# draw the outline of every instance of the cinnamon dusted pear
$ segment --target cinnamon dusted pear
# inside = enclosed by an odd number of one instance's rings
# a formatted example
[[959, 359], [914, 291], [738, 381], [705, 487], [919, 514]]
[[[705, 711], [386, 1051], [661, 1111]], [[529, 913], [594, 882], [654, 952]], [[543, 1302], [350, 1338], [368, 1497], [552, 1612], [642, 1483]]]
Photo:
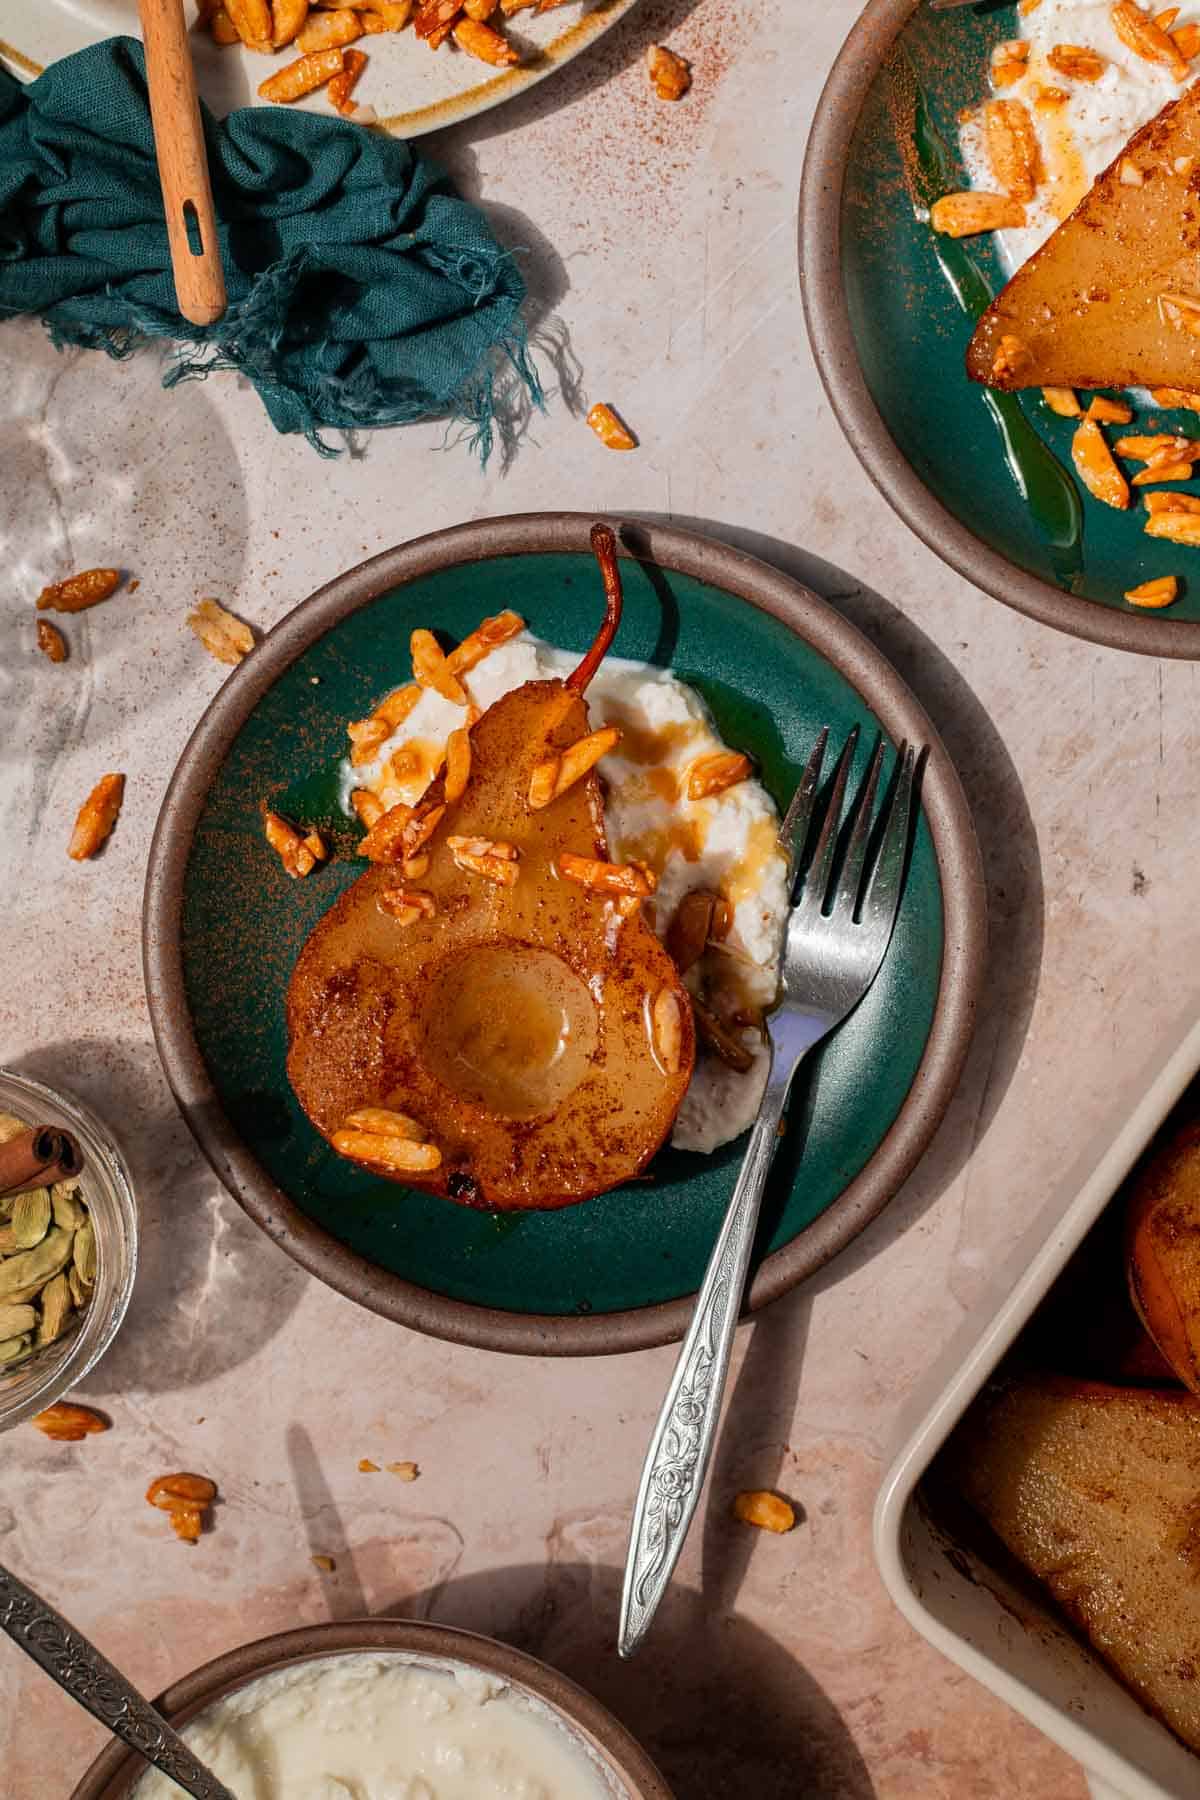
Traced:
[[980, 319], [967, 353], [967, 370], [972, 379], [996, 387], [1166, 387], [1195, 392], [1200, 383], [1200, 84], [1191, 87], [1140, 130], [1051, 237], [1017, 272]]
[[530, 682], [500, 699], [470, 728], [465, 784], [457, 757], [450, 801], [438, 776], [415, 811], [396, 808], [373, 826], [365, 848], [380, 857], [315, 927], [296, 964], [288, 994], [289, 1078], [309, 1118], [328, 1140], [384, 1176], [474, 1205], [502, 1210], [558, 1207], [598, 1194], [638, 1174], [665, 1140], [688, 1085], [695, 1055], [691, 1005], [674, 964], [642, 915], [641, 899], [654, 885], [645, 870], [610, 865], [584, 691], [613, 638], [621, 611], [614, 534], [599, 525], [592, 532], [609, 597], [605, 625], [583, 663], [569, 678]]

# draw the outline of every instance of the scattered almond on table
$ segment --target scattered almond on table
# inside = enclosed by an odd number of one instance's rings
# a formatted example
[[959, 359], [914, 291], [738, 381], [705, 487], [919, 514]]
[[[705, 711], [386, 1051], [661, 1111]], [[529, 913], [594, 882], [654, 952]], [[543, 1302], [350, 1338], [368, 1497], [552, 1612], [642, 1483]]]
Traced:
[[386, 1465], [387, 1471], [393, 1474], [403, 1481], [410, 1483], [418, 1479], [420, 1472], [418, 1464], [413, 1461], [396, 1461]]
[[681, 100], [690, 88], [692, 80], [689, 63], [665, 46], [653, 44], [647, 52], [647, 65], [650, 80], [659, 99], [670, 102]]
[[47, 610], [72, 613], [87, 609], [108, 599], [120, 585], [122, 577], [119, 569], [97, 568], [84, 571], [43, 588], [36, 603], [39, 611]]
[[36, 640], [38, 649], [52, 662], [61, 663], [67, 660], [68, 650], [66, 641], [61, 631], [46, 619], [39, 619], [37, 623]]
[[188, 1543], [198, 1542], [202, 1532], [204, 1512], [212, 1505], [218, 1495], [216, 1485], [209, 1477], [187, 1472], [179, 1472], [158, 1477], [150, 1484], [145, 1497], [150, 1505], [167, 1512], [176, 1536]]
[[794, 1508], [779, 1496], [767, 1491], [747, 1491], [737, 1494], [733, 1506], [734, 1516], [741, 1522], [782, 1535], [794, 1528], [796, 1521]]
[[207, 651], [218, 661], [234, 667], [255, 647], [252, 629], [213, 598], [202, 598], [187, 616], [187, 624]]
[[612, 408], [605, 403], [598, 402], [590, 409], [586, 422], [607, 448], [620, 451], [631, 451], [638, 447], [636, 438]]
[[306, 877], [318, 863], [328, 859], [328, 848], [320, 833], [313, 829], [302, 834], [279, 814], [266, 807], [264, 811], [264, 827], [267, 841], [279, 856], [285, 870], [292, 879]]
[[85, 860], [95, 855], [103, 846], [114, 828], [123, 800], [125, 777], [123, 773], [110, 773], [103, 776], [90, 793], [80, 809], [66, 854], [73, 860]]
[[317, 1569], [324, 1573], [333, 1573], [336, 1569], [335, 1559], [331, 1556], [323, 1554], [313, 1554], [310, 1560]]
[[364, 1458], [360, 1459], [357, 1466], [359, 1472], [367, 1473], [380, 1472], [380, 1466], [368, 1458]]
[[110, 1429], [110, 1423], [101, 1415], [89, 1408], [75, 1403], [59, 1401], [33, 1416], [31, 1423], [52, 1440], [62, 1442], [78, 1442], [90, 1435], [102, 1433]]

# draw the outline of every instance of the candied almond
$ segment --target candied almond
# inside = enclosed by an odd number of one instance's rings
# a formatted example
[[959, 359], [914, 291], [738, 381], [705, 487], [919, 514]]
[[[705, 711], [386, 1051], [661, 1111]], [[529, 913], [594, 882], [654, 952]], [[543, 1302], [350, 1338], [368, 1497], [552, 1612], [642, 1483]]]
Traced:
[[[264, 808], [264, 831], [268, 842], [278, 855], [287, 874], [294, 879], [306, 877], [327, 853], [319, 834], [311, 833], [303, 835], [279, 814], [268, 808]], [[318, 846], [314, 850], [313, 838]]]
[[1010, 197], [978, 190], [965, 190], [940, 197], [930, 208], [930, 223], [937, 233], [957, 238], [992, 230], [1024, 226], [1026, 217], [1024, 206]]
[[[272, 28], [272, 48], [279, 49], [293, 41], [307, 19], [309, 11], [308, 0], [271, 0]], [[201, 5], [198, 10], [203, 20], [205, 14], [205, 8]], [[216, 8], [210, 5], [207, 11], [212, 12]]]
[[85, 860], [96, 854], [104, 844], [114, 828], [123, 800], [125, 777], [123, 773], [110, 773], [104, 775], [89, 794], [79, 811], [68, 847], [67, 855], [74, 860]]
[[702, 957], [713, 929], [714, 915], [718, 896], [701, 889], [695, 889], [684, 895], [678, 903], [667, 932], [665, 942], [667, 950], [680, 973], [685, 973]]
[[412, 814], [401, 835], [402, 856], [407, 859], [416, 855], [433, 836], [446, 811], [445, 805], [418, 807]]
[[420, 700], [423, 689], [416, 681], [404, 684], [391, 692], [371, 713], [372, 720], [382, 722], [388, 727], [384, 735], [388, 735], [404, 722]]
[[1051, 410], [1060, 416], [1076, 418], [1081, 416], [1082, 411], [1073, 388], [1043, 387], [1042, 394], [1044, 400]]
[[206, 1506], [212, 1503], [217, 1493], [216, 1484], [208, 1477], [186, 1472], [181, 1472], [155, 1478], [148, 1487], [145, 1498], [150, 1505], [168, 1511], [179, 1505]]
[[1000, 342], [993, 359], [992, 376], [996, 381], [1011, 380], [1015, 385], [1029, 364], [1029, 352], [1022, 340], [1014, 334], [1005, 333], [1000, 336]]
[[1174, 512], [1200, 514], [1200, 497], [1175, 491], [1148, 491], [1141, 496], [1149, 513]]
[[[1149, 462], [1175, 461], [1187, 457], [1194, 444], [1196, 455], [1200, 455], [1200, 441], [1190, 439], [1183, 434], [1131, 434], [1117, 439], [1114, 447], [1117, 453], [1133, 460]], [[1190, 459], [1195, 461], [1195, 454]]]
[[314, 1554], [309, 1558], [312, 1564], [323, 1573], [333, 1573], [336, 1569], [336, 1563], [334, 1558], [326, 1554]]
[[360, 111], [351, 97], [354, 89], [365, 70], [369, 59], [365, 53], [350, 47], [344, 52], [343, 69], [328, 84], [327, 93], [331, 104], [340, 115], [350, 117]]
[[465, 707], [468, 703], [466, 694], [456, 676], [448, 666], [447, 658], [431, 631], [419, 628], [411, 633], [410, 646], [414, 677], [421, 686], [432, 689], [454, 704]]
[[1192, 20], [1170, 33], [1171, 40], [1182, 57], [1189, 61], [1193, 60], [1200, 49], [1200, 24]]
[[389, 915], [401, 926], [412, 925], [420, 919], [436, 916], [435, 898], [429, 893], [414, 889], [388, 888], [379, 893], [376, 903], [380, 911]]
[[1129, 487], [1113, 458], [1111, 451], [1097, 423], [1092, 419], [1085, 418], [1075, 432], [1072, 443], [1072, 459], [1079, 476], [1093, 496], [1112, 507], [1122, 509], [1129, 505]]
[[121, 572], [107, 567], [85, 570], [58, 583], [49, 584], [42, 589], [37, 601], [37, 611], [48, 610], [70, 613], [81, 611], [106, 600], [115, 592], [121, 581]]
[[518, 64], [521, 59], [518, 51], [503, 35], [484, 22], [465, 16], [453, 24], [452, 33], [455, 41], [463, 51], [481, 61], [493, 66], [502, 67]]
[[621, 737], [620, 729], [611, 726], [598, 729], [571, 745], [559, 755], [538, 764], [531, 775], [527, 798], [530, 808], [539, 810], [558, 798], [592, 770], [602, 757], [616, 747]]
[[213, 598], [202, 598], [187, 616], [186, 622], [205, 648], [217, 660], [234, 667], [255, 647], [252, 629]]
[[637, 448], [637, 439], [610, 406], [602, 402], [596, 402], [587, 414], [587, 423], [607, 448], [619, 451], [631, 451]]
[[690, 765], [687, 782], [687, 795], [690, 800], [696, 801], [717, 795], [749, 778], [752, 772], [752, 766], [748, 757], [741, 753], [727, 752], [716, 752], [699, 757]]
[[658, 98], [670, 102], [678, 101], [688, 92], [692, 80], [689, 63], [667, 47], [660, 45], [651, 45], [647, 52], [647, 64], [649, 77]]
[[989, 164], [1000, 188], [1013, 200], [1026, 203], [1034, 197], [1040, 177], [1040, 152], [1032, 120], [1026, 107], [1019, 100], [991, 100], [984, 106], [985, 142]]
[[1193, 475], [1193, 464], [1188, 461], [1154, 461], [1132, 477], [1132, 485], [1140, 487], [1159, 482], [1189, 481]]
[[419, 1464], [411, 1460], [390, 1461], [386, 1466], [387, 1471], [393, 1474], [403, 1481], [410, 1483], [416, 1481], [420, 1474]]
[[592, 889], [639, 897], [647, 897], [655, 891], [656, 881], [650, 870], [640, 863], [615, 864], [565, 851], [557, 859], [558, 874], [563, 878]]
[[110, 1429], [109, 1422], [90, 1408], [71, 1402], [59, 1401], [33, 1416], [30, 1422], [45, 1435], [57, 1441], [80, 1442], [88, 1435], [102, 1433]]
[[350, 801], [359, 820], [368, 829], [376, 823], [385, 810], [382, 803], [376, 794], [366, 789], [354, 789], [350, 795]]
[[1126, 591], [1123, 597], [1131, 604], [1149, 609], [1161, 609], [1172, 604], [1178, 596], [1179, 582], [1175, 576], [1168, 576], [1150, 580]]
[[1129, 424], [1133, 416], [1132, 409], [1127, 403], [1114, 401], [1102, 395], [1096, 395], [1091, 399], [1087, 412], [1087, 417], [1099, 423]]
[[343, 1122], [345, 1127], [378, 1135], [398, 1137], [410, 1141], [421, 1141], [425, 1135], [422, 1127], [408, 1115], [380, 1107], [364, 1107], [354, 1110]]
[[401, 861], [404, 856], [404, 836], [414, 816], [413, 808], [401, 802], [386, 810], [371, 823], [364, 837], [359, 842], [357, 855], [373, 862], [390, 863]]
[[[262, 82], [257, 89], [259, 98], [278, 103], [291, 103], [322, 86], [344, 71], [344, 50], [339, 46], [330, 46], [302, 56]], [[359, 35], [357, 28], [353, 35]]]
[[515, 846], [503, 840], [491, 840], [481, 837], [448, 836], [446, 842], [455, 865], [465, 871], [478, 874], [498, 886], [514, 886], [519, 876], [519, 854]]
[[1185, 511], [1173, 509], [1166, 510], [1152, 510], [1145, 521], [1144, 530], [1147, 535], [1200, 548], [1200, 512]]
[[62, 663], [67, 659], [68, 653], [67, 643], [61, 631], [46, 619], [38, 619], [36, 633], [37, 648], [53, 663]]
[[779, 1534], [786, 1533], [794, 1527], [796, 1521], [794, 1508], [782, 1497], [766, 1491], [747, 1491], [737, 1494], [733, 1504], [734, 1516], [740, 1521]]
[[332, 1135], [333, 1148], [348, 1159], [393, 1171], [415, 1173], [433, 1171], [441, 1165], [441, 1151], [432, 1143], [415, 1142], [395, 1135], [359, 1131], [344, 1125]]
[[450, 674], [457, 676], [472, 670], [496, 648], [515, 637], [525, 628], [525, 620], [513, 610], [505, 610], [499, 614], [486, 618], [445, 657]]
[[1070, 44], [1056, 44], [1047, 54], [1046, 61], [1056, 73], [1073, 80], [1091, 83], [1099, 79], [1107, 66], [1106, 60], [1091, 48]]
[[469, 777], [471, 764], [471, 743], [467, 728], [457, 728], [449, 734], [446, 747], [446, 762], [443, 789], [444, 798], [449, 805], [457, 802], [465, 792]]
[[1146, 13], [1132, 0], [1117, 0], [1110, 10], [1110, 19], [1118, 36], [1127, 47], [1144, 60], [1165, 68], [1180, 82], [1188, 77], [1188, 64], [1174, 40]]

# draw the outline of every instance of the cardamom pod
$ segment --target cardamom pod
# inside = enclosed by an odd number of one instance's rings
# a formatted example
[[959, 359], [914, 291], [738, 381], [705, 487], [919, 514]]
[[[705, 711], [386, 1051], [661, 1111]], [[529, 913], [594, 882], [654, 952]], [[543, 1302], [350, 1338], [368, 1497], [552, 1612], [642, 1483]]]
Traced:
[[52, 1210], [50, 1193], [47, 1188], [35, 1188], [18, 1195], [12, 1218], [12, 1226], [16, 1250], [29, 1250], [40, 1244], [50, 1228]]
[[32, 1332], [38, 1324], [38, 1316], [33, 1306], [25, 1304], [0, 1303], [0, 1341]]
[[87, 1210], [80, 1200], [78, 1183], [72, 1179], [53, 1184], [51, 1195], [54, 1223], [65, 1229], [76, 1231], [86, 1222], [88, 1215]]
[[30, 1355], [33, 1347], [28, 1333], [0, 1341], [0, 1366], [10, 1366]]
[[82, 1311], [87, 1307], [91, 1298], [91, 1288], [83, 1282], [73, 1261], [66, 1271], [73, 1303], [77, 1310]]
[[51, 1280], [43, 1290], [40, 1298], [41, 1310], [41, 1321], [37, 1328], [36, 1343], [38, 1347], [51, 1343], [61, 1336], [73, 1312], [71, 1292], [67, 1273], [60, 1273]]
[[94, 1227], [90, 1219], [74, 1234], [73, 1259], [81, 1281], [89, 1288], [94, 1285], [96, 1268], [96, 1257]]
[[[0, 1262], [0, 1299], [12, 1302], [30, 1298], [67, 1264], [82, 1233], [72, 1234], [56, 1226], [33, 1248], [20, 1252]], [[90, 1224], [83, 1229], [90, 1231]]]
[[28, 1128], [26, 1123], [12, 1114], [0, 1112], [0, 1144], [5, 1143], [17, 1136]]

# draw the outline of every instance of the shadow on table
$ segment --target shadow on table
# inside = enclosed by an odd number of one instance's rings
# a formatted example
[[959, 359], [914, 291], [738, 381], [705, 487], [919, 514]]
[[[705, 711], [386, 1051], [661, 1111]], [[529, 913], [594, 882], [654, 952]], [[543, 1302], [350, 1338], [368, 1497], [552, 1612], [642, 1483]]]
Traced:
[[874, 1800], [874, 1788], [849, 1731], [829, 1697], [811, 1675], [772, 1638], [744, 1619], [724, 1615], [711, 1596], [673, 1586], [665, 1596], [646, 1649], [630, 1663], [618, 1659], [615, 1644], [621, 1577], [617, 1569], [579, 1562], [510, 1567], [454, 1579], [430, 1592], [405, 1597], [383, 1611], [493, 1635], [552, 1664], [600, 1699], [645, 1747], [680, 1800], [728, 1800], [735, 1795], [774, 1800]]
[[83, 1038], [45, 1045], [15, 1060], [14, 1069], [81, 1099], [95, 1111], [120, 1144], [129, 1165], [140, 1227], [138, 1272], [129, 1312], [110, 1349], [78, 1390], [93, 1399], [116, 1398], [126, 1391], [171, 1392], [218, 1377], [255, 1355], [279, 1331], [299, 1301], [309, 1276], [274, 1247], [241, 1211], [203, 1159], [165, 1086], [152, 1043]]

